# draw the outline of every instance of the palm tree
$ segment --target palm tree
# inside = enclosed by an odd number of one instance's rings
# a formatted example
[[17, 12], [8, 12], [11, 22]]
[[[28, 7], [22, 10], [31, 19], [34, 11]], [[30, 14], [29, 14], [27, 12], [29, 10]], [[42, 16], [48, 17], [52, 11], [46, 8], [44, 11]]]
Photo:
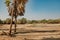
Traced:
[[11, 2], [10, 3], [11, 0], [6, 0], [6, 3], [5, 1], [7, 8], [8, 6], [8, 10], [10, 17], [11, 15], [11, 20], [10, 31], [9, 30], [10, 34], [9, 32], [10, 35], [12, 31], [12, 22], [14, 17], [15, 19], [15, 28], [14, 33], [16, 33], [16, 29], [17, 25], [16, 24], [17, 20], [17, 16], [20, 16], [18, 15], [23, 16], [25, 12], [25, 4], [26, 4], [28, 0], [14, 0]]

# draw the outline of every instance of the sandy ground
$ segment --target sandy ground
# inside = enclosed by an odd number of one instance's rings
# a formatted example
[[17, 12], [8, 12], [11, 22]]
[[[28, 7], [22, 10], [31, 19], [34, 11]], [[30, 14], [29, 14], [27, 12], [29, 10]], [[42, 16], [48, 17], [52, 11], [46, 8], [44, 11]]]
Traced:
[[[17, 37], [12, 37], [5, 35], [2, 36], [1, 34], [0, 36], [0, 40], [42, 40], [44, 38], [60, 38], [60, 24], [28, 24], [20, 25], [22, 24], [19, 25], [18, 23], [17, 28], [17, 34], [14, 35]], [[4, 31], [8, 33], [10, 27], [11, 26], [7, 24], [5, 25], [1, 25], [0, 28], [0, 35], [2, 32], [3, 31]], [[12, 28], [14, 29], [14, 24]], [[13, 30], [12, 29], [12, 31], [13, 31]]]

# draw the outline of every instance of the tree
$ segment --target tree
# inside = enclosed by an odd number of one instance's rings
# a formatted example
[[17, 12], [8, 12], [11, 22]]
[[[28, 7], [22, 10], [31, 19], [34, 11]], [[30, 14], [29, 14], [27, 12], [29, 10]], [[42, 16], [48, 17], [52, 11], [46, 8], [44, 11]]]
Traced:
[[27, 24], [31, 24], [31, 20], [27, 20]]
[[60, 19], [55, 19], [53, 22], [58, 24], [59, 22], [60, 24]]
[[48, 20], [48, 24], [52, 23], [52, 21], [54, 20], [50, 19]]
[[21, 23], [21, 19], [18, 19], [17, 23], [20, 24]]
[[31, 23], [38, 23], [38, 21], [36, 20], [32, 20]]
[[4, 23], [3, 22], [0, 18], [0, 24]]
[[23, 16], [25, 12], [25, 4], [26, 4], [28, 0], [13, 0], [11, 1], [13, 2], [9, 2], [12, 0], [5, 0], [7, 1], [5, 2], [7, 7], [8, 7], [8, 11], [10, 16], [11, 16], [11, 22], [10, 29], [10, 33], [8, 34], [11, 34], [12, 28], [13, 17], [14, 19], [15, 17], [15, 27], [14, 34], [16, 31], [17, 24], [16, 26], [17, 20], [17, 16], [20, 16], [18, 15]]
[[39, 22], [41, 23], [47, 23], [47, 21], [48, 20], [44, 19]]
[[8, 18], [4, 21], [6, 21], [6, 24], [10, 24], [11, 20], [12, 19]]
[[26, 24], [27, 23], [27, 19], [25, 18], [23, 18], [20, 20], [21, 24]]

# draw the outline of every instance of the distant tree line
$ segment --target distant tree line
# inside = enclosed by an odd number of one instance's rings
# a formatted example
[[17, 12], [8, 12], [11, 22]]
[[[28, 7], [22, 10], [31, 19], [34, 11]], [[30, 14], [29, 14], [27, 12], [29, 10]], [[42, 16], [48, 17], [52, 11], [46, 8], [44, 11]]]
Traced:
[[[17, 24], [30, 24], [37, 23], [48, 24], [59, 24], [60, 23], [60, 19], [51, 19], [45, 20], [47, 19], [37, 20], [27, 20], [26, 18], [22, 18], [17, 20]], [[10, 24], [11, 20], [12, 19], [8, 18], [5, 20], [1, 20], [0, 18], [0, 24]], [[13, 25], [15, 23], [13, 20]]]

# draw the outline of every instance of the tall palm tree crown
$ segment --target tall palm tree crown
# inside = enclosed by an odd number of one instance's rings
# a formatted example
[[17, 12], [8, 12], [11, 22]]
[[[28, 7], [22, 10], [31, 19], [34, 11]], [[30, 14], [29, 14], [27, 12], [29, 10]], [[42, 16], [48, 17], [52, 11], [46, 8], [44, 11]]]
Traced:
[[[25, 12], [25, 4], [26, 4], [28, 0], [13, 0], [13, 2], [11, 3], [10, 0], [6, 0], [6, 2], [5, 2], [8, 8], [9, 15], [11, 16], [12, 13], [14, 17], [15, 15], [19, 16], [17, 15], [23, 16]], [[18, 13], [15, 14], [14, 12], [16, 11]], [[15, 5], [16, 8], [14, 8]], [[11, 4], [10, 6], [10, 2]], [[16, 9], [17, 10], [15, 10], [15, 9]]]

